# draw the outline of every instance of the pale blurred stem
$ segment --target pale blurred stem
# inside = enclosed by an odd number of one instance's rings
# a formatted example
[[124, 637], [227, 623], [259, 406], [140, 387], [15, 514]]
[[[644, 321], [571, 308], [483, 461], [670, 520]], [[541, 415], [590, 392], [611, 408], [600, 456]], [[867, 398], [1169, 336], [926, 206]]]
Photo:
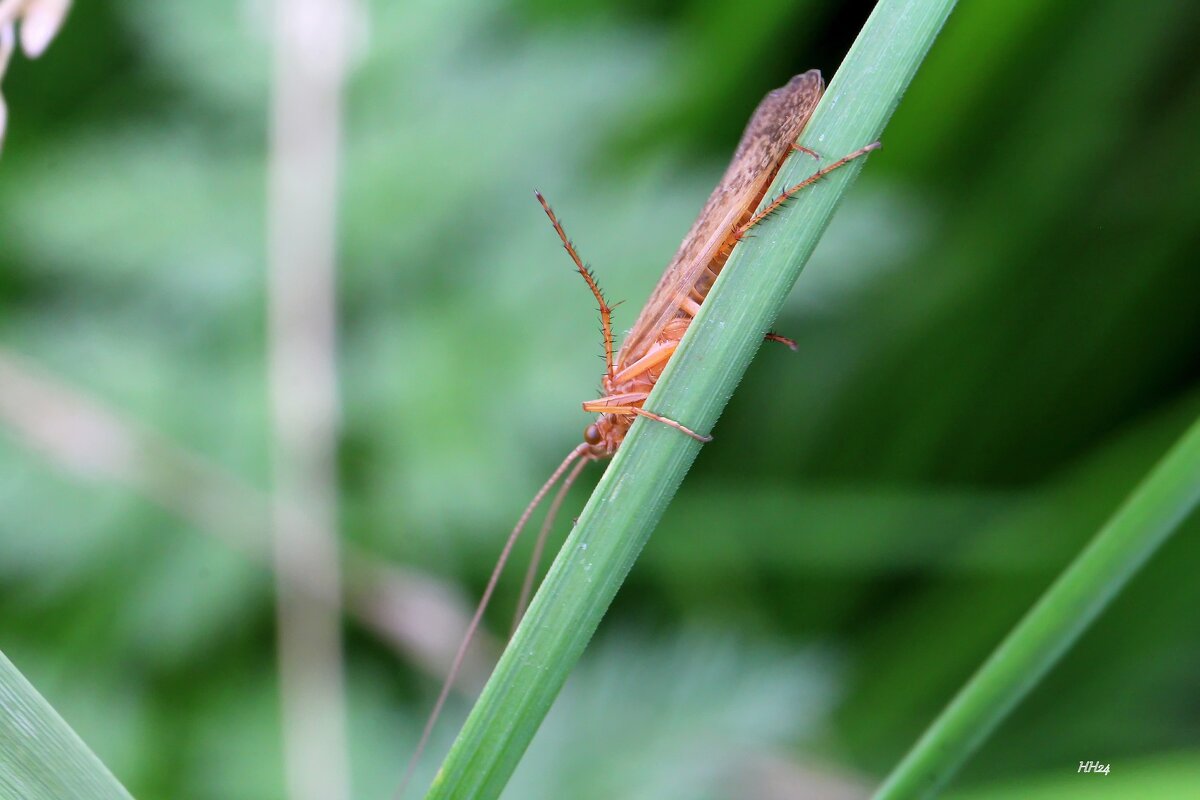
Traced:
[[[186, 447], [121, 415], [97, 398], [54, 377], [32, 361], [0, 346], [0, 430], [66, 476], [105, 486], [120, 486], [159, 506], [258, 566], [271, 567], [268, 498], [263, 492]], [[449, 667], [469, 619], [470, 608], [458, 589], [429, 576], [387, 564], [375, 555], [347, 544], [340, 548], [346, 576], [342, 599], [322, 594], [329, 587], [303, 586], [314, 602], [344, 606], [346, 614], [393, 649], [401, 657], [420, 666], [430, 677], [441, 678]], [[474, 656], [464, 670], [465, 686], [480, 686], [491, 659]]]
[[277, 621], [286, 785], [291, 800], [349, 800], [349, 778], [339, 609], [334, 604], [316, 602], [302, 587], [311, 586], [328, 599], [340, 597], [337, 513], [336, 440], [339, 418], [336, 379], [335, 314], [335, 255], [342, 89], [345, 75], [350, 6], [346, 0], [276, 0], [273, 27], [274, 52], [268, 196], [268, 335], [274, 489], [273, 522], [277, 591]]

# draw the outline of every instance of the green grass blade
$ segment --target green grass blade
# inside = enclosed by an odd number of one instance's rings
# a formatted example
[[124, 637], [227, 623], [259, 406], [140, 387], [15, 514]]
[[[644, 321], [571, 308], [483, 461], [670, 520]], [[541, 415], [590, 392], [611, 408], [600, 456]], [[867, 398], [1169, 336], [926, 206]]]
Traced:
[[78, 736], [4, 655], [0, 652], [0, 797], [28, 800], [85, 800], [132, 799], [128, 793]]
[[[595, 490], [435, 779], [429, 798], [493, 798], [499, 796], [541, 722], [699, 450], [697, 442], [664, 425], [638, 420]], [[703, 432], [711, 429], [744, 372], [831, 217], [840, 198], [866, 160], [859, 159], [798, 196], [775, 217], [755, 229], [755, 238], [737, 248], [647, 403], [647, 407]], [[885, 124], [953, 6], [952, 0], [881, 0], [830, 85], [801, 139], [802, 143], [831, 160], [879, 138]], [[807, 177], [814, 167], [811, 158], [791, 158], [768, 196]]]
[[927, 797], [944, 784], [1005, 716], [1064, 653], [1146, 561], [1200, 503], [1200, 419], [1182, 437], [977, 672], [899, 764], [875, 796], [876, 800]]

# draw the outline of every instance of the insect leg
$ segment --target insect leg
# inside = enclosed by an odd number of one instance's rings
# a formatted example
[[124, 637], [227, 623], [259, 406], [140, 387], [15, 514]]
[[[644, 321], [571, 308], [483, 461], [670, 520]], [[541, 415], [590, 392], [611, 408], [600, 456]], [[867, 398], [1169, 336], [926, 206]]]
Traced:
[[795, 340], [772, 332], [769, 332], [764, 335], [764, 340], [777, 342], [785, 345], [794, 352], [798, 350], [798, 346]]
[[787, 189], [760, 212], [754, 215], [750, 220], [735, 231], [734, 235], [736, 239], [740, 239], [749, 230], [776, 211], [788, 200], [803, 189], [811, 185], [838, 168], [881, 147], [881, 142], [873, 142], [847, 155], [818, 171], [799, 183]]
[[[712, 441], [712, 436], [700, 434], [681, 424], [675, 421], [649, 411], [639, 406], [629, 406], [627, 412], [637, 415], [652, 419], [677, 429], [696, 440], [704, 443]], [[613, 409], [608, 413], [621, 413], [621, 409]]]
[[712, 437], [698, 433], [676, 421], [649, 411], [641, 407], [640, 403], [648, 396], [649, 392], [630, 392], [601, 398], [583, 403], [584, 410], [592, 413], [611, 414], [626, 416], [643, 416], [657, 421], [672, 427], [701, 442], [711, 441]]
[[673, 354], [678, 345], [678, 341], [660, 343], [651, 348], [646, 354], [623, 369], [615, 376], [613, 383], [617, 385], [623, 384], [655, 367], [665, 363]]
[[802, 152], [814, 158], [819, 162], [821, 157], [817, 152], [801, 145], [797, 144], [794, 144], [790, 146], [794, 152]]
[[614, 352], [614, 340], [612, 331], [611, 316], [612, 308], [608, 305], [594, 276], [584, 264], [577, 253], [573, 244], [567, 236], [560, 222], [541, 193], [535, 190], [535, 195], [548, 216], [564, 247], [598, 302], [602, 325], [607, 373], [610, 377], [615, 373]]

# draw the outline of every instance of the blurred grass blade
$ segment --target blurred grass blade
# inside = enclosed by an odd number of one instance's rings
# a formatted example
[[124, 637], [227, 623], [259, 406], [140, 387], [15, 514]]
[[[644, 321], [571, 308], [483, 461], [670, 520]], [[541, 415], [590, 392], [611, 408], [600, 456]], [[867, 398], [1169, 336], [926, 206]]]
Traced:
[[0, 797], [27, 800], [106, 800], [110, 798], [132, 799], [128, 793], [78, 736], [4, 655], [0, 652]]
[[1024, 695], [1032, 688], [1200, 502], [1200, 420], [1196, 421], [1013, 631], [924, 734], [875, 795], [876, 800], [895, 800], [928, 796], [945, 783]]
[[[552, 703], [699, 450], [699, 444], [673, 429], [638, 420], [595, 490], [437, 776], [429, 798], [495, 798], [502, 791]], [[768, 330], [844, 192], [866, 159], [859, 159], [799, 195], [732, 256], [646, 406], [704, 432], [710, 430]], [[805, 130], [801, 142], [831, 159], [876, 140], [954, 4], [951, 0], [883, 0], [876, 7]], [[785, 166], [768, 197], [808, 176], [813, 168], [811, 159], [793, 158]]]

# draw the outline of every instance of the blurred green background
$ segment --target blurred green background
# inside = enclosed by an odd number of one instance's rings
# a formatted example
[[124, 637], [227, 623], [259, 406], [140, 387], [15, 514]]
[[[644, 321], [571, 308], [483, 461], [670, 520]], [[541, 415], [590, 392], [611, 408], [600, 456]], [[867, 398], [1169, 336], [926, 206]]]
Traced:
[[[800, 341], [800, 353], [764, 347], [510, 787], [509, 798], [859, 797], [876, 782], [1200, 410], [1200, 158], [1199, 6], [1182, 3], [984, 1], [958, 7], [809, 265], [775, 329]], [[264, 219], [270, 15], [265, 3], [81, 2], [41, 61], [15, 60], [3, 85], [11, 116], [0, 174], [0, 393], [25, 399], [31, 381], [56, 386], [58, 402], [9, 402], [0, 434], [0, 646], [137, 797], [268, 798], [283, 796], [271, 573], [231, 544], [264, 534], [253, 497], [269, 487]], [[339, 267], [340, 533], [364, 566], [388, 566], [456, 608], [478, 596], [506, 531], [551, 468], [579, 439], [601, 370], [593, 302], [566, 260], [530, 190], [545, 191], [617, 308], [617, 329], [628, 327], [721, 171], [749, 113], [765, 92], [811, 66], [831, 77], [872, 3], [633, 2], [369, 2], [347, 98]], [[1200, 786], [1200, 524], [1192, 519], [982, 749], [953, 785], [956, 797], [1192, 797]], [[439, 671], [360, 620], [348, 622], [345, 654], [355, 798], [390, 797], [437, 689]], [[116, 418], [152, 440], [150, 482], [123, 461]], [[513, 570], [487, 619], [496, 638], [506, 635], [520, 579]], [[469, 704], [456, 697], [421, 772], [427, 781]], [[599, 470], [593, 467], [565, 505], [560, 537]], [[1112, 764], [1109, 777], [1075, 774], [1088, 758]], [[81, 408], [113, 417], [88, 426]], [[433, 612], [406, 624], [437, 625]]]

